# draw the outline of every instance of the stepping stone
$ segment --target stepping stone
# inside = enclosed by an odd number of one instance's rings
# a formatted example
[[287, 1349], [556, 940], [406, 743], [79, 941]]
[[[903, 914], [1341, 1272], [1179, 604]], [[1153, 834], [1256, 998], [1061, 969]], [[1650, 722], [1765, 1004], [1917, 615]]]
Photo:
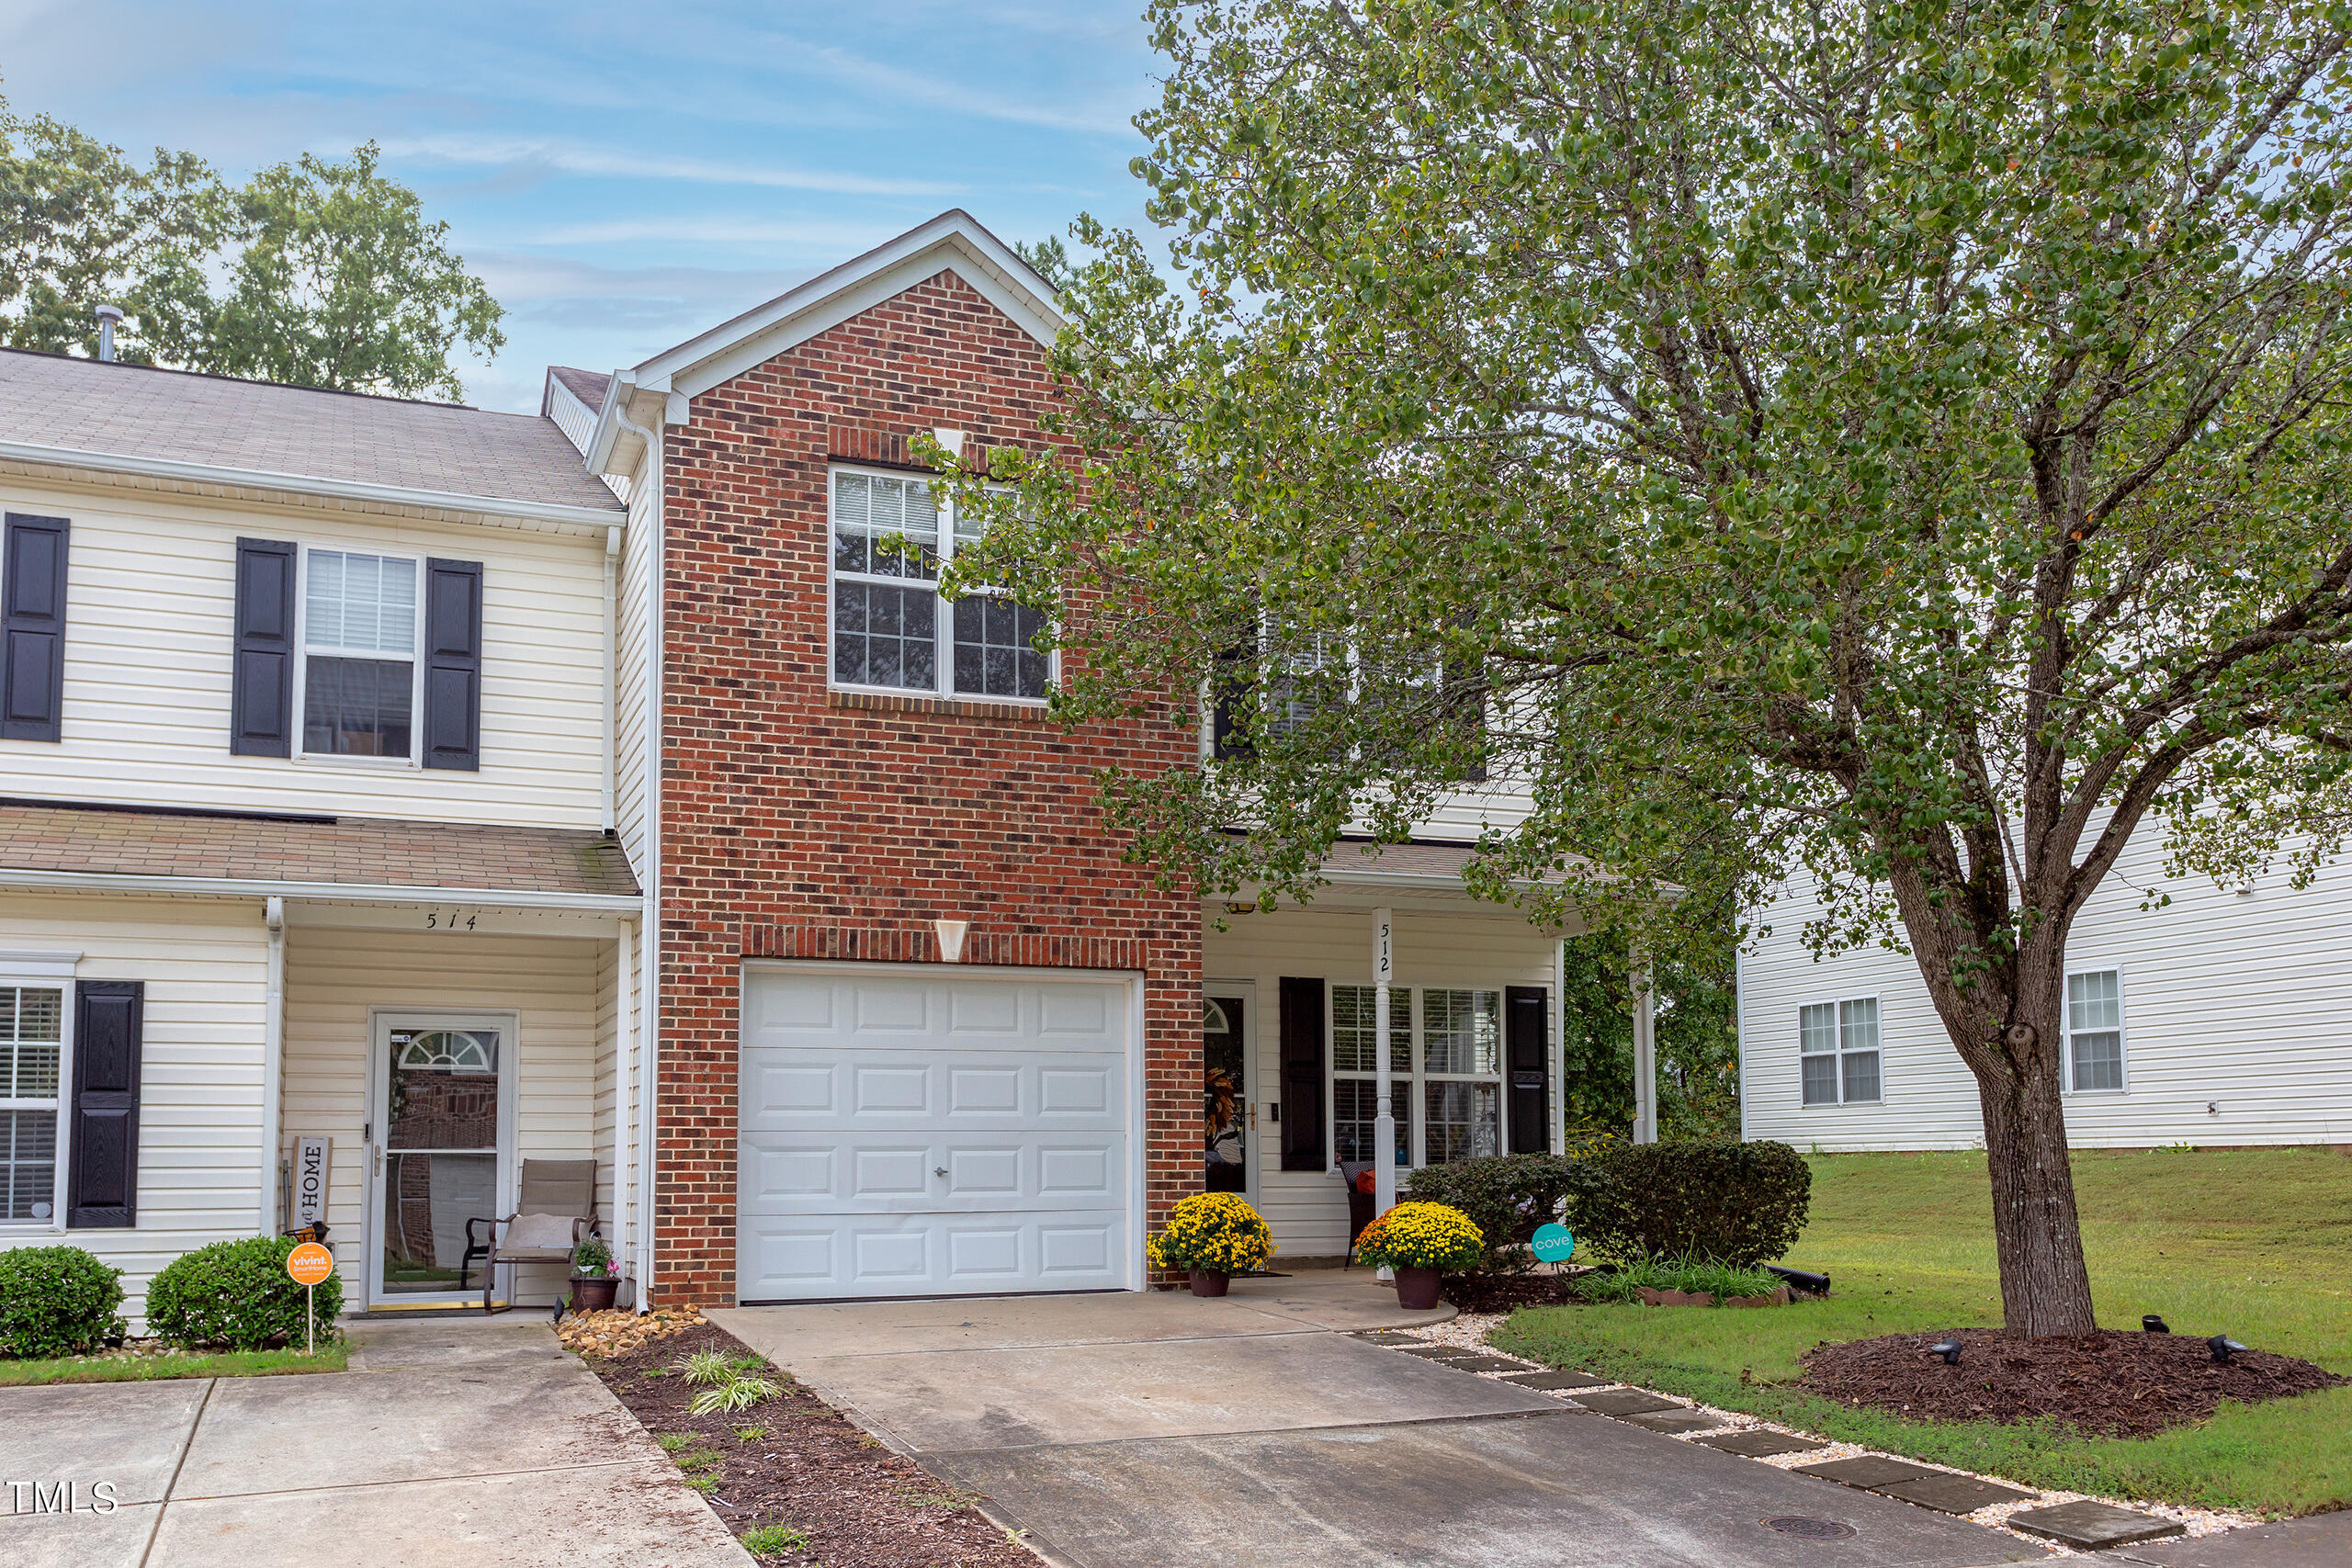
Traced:
[[1529, 1372], [1536, 1370], [1529, 1363], [1507, 1357], [1485, 1354], [1472, 1354], [1450, 1359], [1445, 1363], [1459, 1370], [1476, 1372]]
[[1373, 1331], [1353, 1336], [1363, 1341], [1371, 1344], [1392, 1347], [1418, 1346], [1426, 1345], [1427, 1341], [1419, 1337], [1392, 1331]]
[[1510, 1374], [1499, 1380], [1523, 1387], [1542, 1391], [1562, 1391], [1605, 1387], [1607, 1381], [1572, 1371], [1548, 1371]]
[[1668, 1434], [1710, 1430], [1724, 1425], [1718, 1417], [1696, 1411], [1677, 1410], [1673, 1411], [1632, 1414], [1616, 1417], [1623, 1422], [1651, 1431]]
[[1681, 1410], [1685, 1407], [1641, 1391], [1629, 1389], [1603, 1391], [1575, 1395], [1575, 1403], [1589, 1410], [1612, 1416], [1617, 1416], [1672, 1410]]
[[1850, 1459], [1796, 1468], [1795, 1473], [1809, 1475], [1857, 1488], [1876, 1488], [1891, 1483], [1917, 1479], [1927, 1473], [1921, 1467], [1877, 1455], [1864, 1455]]
[[1813, 1450], [1826, 1446], [1819, 1442], [1785, 1434], [1757, 1428], [1721, 1434], [1694, 1439], [1698, 1443], [1724, 1452], [1745, 1457], [1760, 1458]]
[[1400, 1353], [1431, 1359], [1449, 1360], [1483, 1354], [1477, 1351], [1462, 1347], [1421, 1343], [1413, 1345], [1396, 1347]]
[[1993, 1504], [2030, 1500], [2037, 1495], [1993, 1483], [1970, 1476], [1933, 1471], [1912, 1480], [1885, 1483], [1869, 1489], [1918, 1506], [1958, 1516], [1969, 1514]]
[[2152, 1540], [2186, 1533], [2183, 1525], [2158, 1517], [2086, 1500], [2020, 1511], [2007, 1517], [2007, 1525], [2025, 1532], [2044, 1537], [2078, 1549], [2094, 1550]]

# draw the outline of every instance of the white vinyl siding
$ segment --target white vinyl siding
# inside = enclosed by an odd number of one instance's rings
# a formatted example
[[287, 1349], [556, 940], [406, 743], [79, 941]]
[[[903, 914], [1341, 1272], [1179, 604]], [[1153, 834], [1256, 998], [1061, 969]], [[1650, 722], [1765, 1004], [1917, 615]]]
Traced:
[[260, 1110], [267, 946], [259, 900], [172, 901], [90, 895], [0, 895], [0, 949], [76, 951], [75, 980], [135, 980], [143, 984], [136, 1227], [60, 1231], [60, 1221], [0, 1227], [0, 1247], [67, 1244], [85, 1249], [125, 1272], [126, 1313], [138, 1329], [148, 1280], [173, 1258], [211, 1242], [255, 1234], [260, 1213]]
[[[2295, 890], [2283, 872], [2261, 876], [2246, 895], [2200, 877], [2166, 878], [2160, 828], [2149, 825], [2137, 834], [2070, 929], [2067, 961], [2073, 974], [2117, 973], [2125, 1091], [2074, 1091], [2065, 1076], [2067, 1136], [2075, 1146], [2352, 1145], [2352, 987], [2346, 987], [2343, 931], [2352, 925], [2352, 859], [2324, 868], [2310, 888]], [[1748, 1137], [1786, 1140], [1801, 1149], [1964, 1149], [1983, 1144], [1977, 1083], [1960, 1058], [1909, 954], [1871, 947], [1815, 961], [1801, 934], [1820, 908], [1809, 885], [1790, 889], [1757, 914], [1770, 933], [1740, 958], [1738, 1001], [1744, 1042], [1743, 1093]], [[1883, 1073], [1894, 1098], [1878, 1105], [1803, 1106], [1796, 1052], [1762, 1043], [1786, 1038], [1798, 1007], [1828, 996], [1878, 996]], [[2140, 907], [2146, 888], [2161, 889], [2171, 902], [2158, 910]], [[2063, 990], [2058, 1027], [2069, 1023]]]
[[[1203, 971], [1212, 993], [1219, 981], [1250, 982], [1255, 1003], [1246, 1027], [1250, 1038], [1252, 1103], [1258, 1113], [1250, 1152], [1252, 1202], [1267, 1219], [1283, 1256], [1329, 1258], [1347, 1252], [1348, 1200], [1338, 1178], [1328, 1171], [1280, 1170], [1280, 1129], [1265, 1109], [1283, 1100], [1280, 1073], [1280, 979], [1284, 976], [1323, 976], [1340, 987], [1369, 987], [1373, 925], [1371, 913], [1319, 902], [1315, 908], [1228, 917], [1228, 930], [1204, 932]], [[1435, 987], [1500, 991], [1507, 986], [1554, 987], [1556, 939], [1523, 920], [1467, 910], [1461, 915], [1400, 910], [1395, 926], [1396, 985], [1392, 997], [1392, 1032], [1398, 1026], [1396, 1001], [1410, 988]], [[1399, 1074], [1395, 1091], [1402, 1128], [1410, 1079]], [[1548, 1068], [1556, 1092], [1558, 1064], [1555, 1051]], [[1336, 1026], [1341, 1014], [1333, 998], [1328, 1021]], [[1371, 1032], [1367, 1009], [1360, 1036], [1368, 1043]], [[1336, 1121], [1329, 1149], [1338, 1148]], [[1549, 1004], [1556, 1026], [1557, 998]]]
[[2123, 1021], [2120, 973], [2110, 969], [2069, 975], [2067, 979], [2066, 1065], [2069, 1089], [2076, 1092], [2122, 1091], [2125, 1088]]
[[[8, 795], [55, 799], [453, 821], [508, 821], [590, 829], [600, 825], [602, 773], [603, 536], [436, 523], [355, 513], [291, 515], [182, 497], [48, 488], [13, 479], [1, 488], [7, 509], [72, 519], [62, 744], [0, 741]], [[240, 537], [300, 540], [308, 555], [322, 551], [477, 560], [484, 565], [481, 770], [428, 772], [300, 755], [283, 760], [230, 753], [236, 540]]]

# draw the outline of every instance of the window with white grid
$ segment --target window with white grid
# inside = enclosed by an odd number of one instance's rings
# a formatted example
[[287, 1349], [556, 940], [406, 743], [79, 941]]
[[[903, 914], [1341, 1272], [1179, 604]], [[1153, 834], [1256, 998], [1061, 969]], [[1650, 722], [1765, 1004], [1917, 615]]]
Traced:
[[2123, 1041], [2120, 971], [2106, 970], [2069, 975], [2067, 981], [2066, 1051], [2069, 1088], [2077, 1092], [2121, 1091], [2125, 1089]]
[[1874, 997], [1806, 1005], [1800, 1009], [1800, 1055], [1802, 1101], [1806, 1106], [1879, 1101], [1883, 1099], [1878, 1001]]
[[[1501, 995], [1500, 991], [1395, 987], [1391, 991], [1390, 1051], [1393, 1114], [1396, 1118], [1398, 1164], [1435, 1164], [1501, 1152]], [[1334, 1157], [1344, 1162], [1372, 1159], [1376, 1098], [1376, 990], [1371, 986], [1333, 986], [1331, 992]]]
[[65, 991], [61, 986], [0, 984], [0, 1222], [53, 1224], [56, 1215], [59, 1131], [64, 1055]]
[[927, 477], [836, 468], [831, 475], [832, 606], [832, 679], [834, 685], [1042, 703], [1051, 682], [1051, 658], [1035, 646], [1046, 617], [999, 592], [978, 589], [950, 604], [938, 597], [941, 565], [980, 536], [979, 525], [937, 504]]

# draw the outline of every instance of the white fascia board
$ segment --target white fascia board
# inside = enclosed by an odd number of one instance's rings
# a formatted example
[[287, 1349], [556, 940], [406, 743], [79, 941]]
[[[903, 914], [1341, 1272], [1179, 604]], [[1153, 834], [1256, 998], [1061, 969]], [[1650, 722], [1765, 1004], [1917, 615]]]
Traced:
[[694, 397], [853, 317], [941, 270], [952, 270], [1042, 344], [1052, 344], [1066, 321], [1051, 302], [1051, 290], [1017, 254], [959, 209], [946, 213], [636, 367], [637, 384]]
[[196, 485], [271, 491], [288, 494], [562, 524], [600, 530], [620, 520], [625, 511], [616, 501], [611, 508], [545, 503], [380, 484], [0, 440], [0, 461], [43, 465], [102, 475], [122, 475]]
[[553, 891], [305, 882], [271, 879], [216, 878], [0, 868], [0, 888], [70, 892], [200, 897], [279, 897], [372, 903], [448, 904], [522, 909], [560, 909], [623, 913], [642, 911], [643, 899], [636, 895], [561, 893]]

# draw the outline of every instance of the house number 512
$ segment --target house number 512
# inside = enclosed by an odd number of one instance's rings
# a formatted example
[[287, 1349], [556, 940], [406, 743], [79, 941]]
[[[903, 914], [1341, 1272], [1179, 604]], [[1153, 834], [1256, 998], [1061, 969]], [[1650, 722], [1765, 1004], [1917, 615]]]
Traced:
[[447, 911], [428, 910], [425, 919], [426, 930], [471, 931], [475, 929], [479, 912], [454, 909]]

